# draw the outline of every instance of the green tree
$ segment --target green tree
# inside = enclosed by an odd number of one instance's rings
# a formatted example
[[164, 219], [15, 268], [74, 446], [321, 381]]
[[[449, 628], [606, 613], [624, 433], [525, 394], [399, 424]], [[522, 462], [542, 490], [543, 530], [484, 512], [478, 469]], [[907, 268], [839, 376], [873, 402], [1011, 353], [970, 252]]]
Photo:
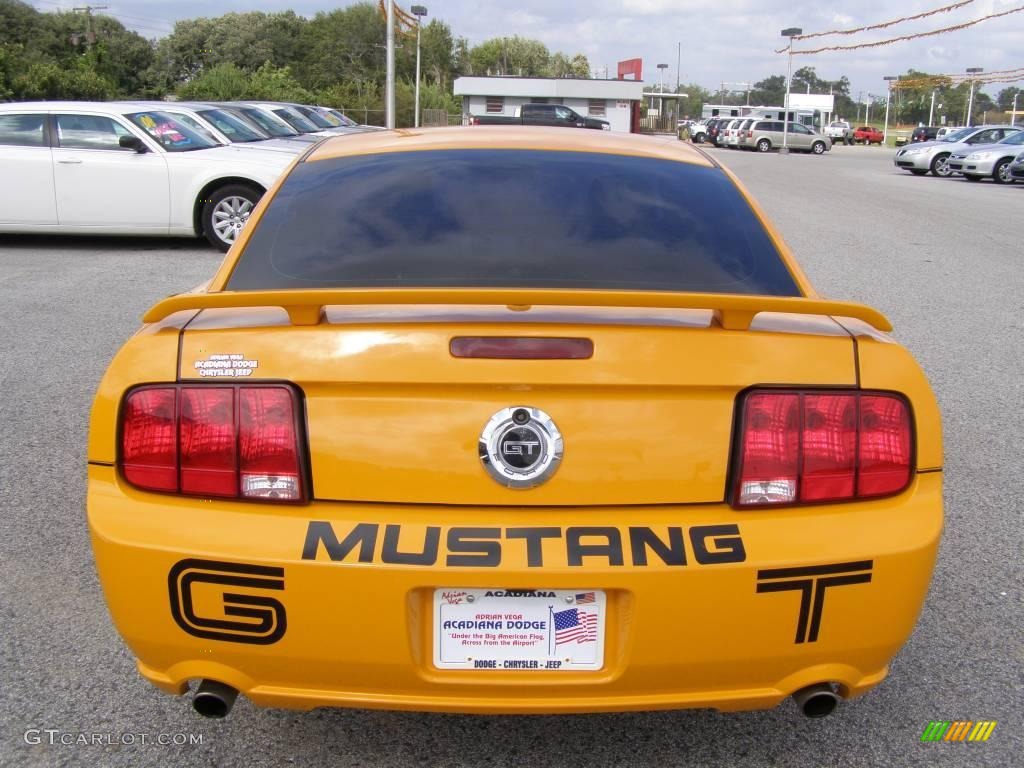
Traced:
[[704, 104], [713, 102], [717, 97], [712, 93], [706, 89], [695, 83], [681, 84], [676, 92], [688, 94], [686, 98], [680, 100], [679, 111], [680, 116], [689, 119], [698, 119], [701, 117]]
[[81, 61], [69, 67], [63, 67], [51, 62], [31, 64], [25, 72], [14, 77], [11, 89], [16, 100], [104, 100], [112, 98], [116, 92], [116, 85], [94, 71]]
[[435, 19], [421, 29], [421, 66], [423, 79], [445, 89], [449, 88], [457, 72], [456, 42], [448, 25]]
[[560, 52], [556, 52], [549, 57], [548, 63], [544, 70], [544, 75], [550, 77], [565, 77], [586, 78], [590, 76], [590, 67], [588, 59], [581, 53], [577, 53], [571, 58]]
[[754, 105], [773, 106], [781, 106], [784, 101], [786, 89], [786, 80], [784, 75], [774, 75], [755, 83], [750, 95], [750, 103]]
[[358, 95], [368, 93], [372, 84], [383, 84], [385, 69], [385, 52], [383, 46], [386, 35], [386, 26], [375, 5], [368, 3], [359, 3], [340, 10], [317, 14], [308, 24], [303, 35], [305, 56], [298, 68], [299, 77], [305, 85], [314, 89], [327, 88], [344, 81], [352, 83]]
[[250, 78], [245, 72], [233, 64], [221, 64], [205, 69], [197, 76], [177, 89], [177, 95], [184, 100], [207, 101], [230, 101], [243, 99], [248, 90]]
[[245, 98], [255, 100], [278, 101], [287, 101], [303, 103], [310, 103], [314, 101], [313, 95], [298, 82], [292, 74], [290, 67], [274, 67], [270, 62], [266, 62], [251, 75], [248, 89]]
[[526, 77], [534, 77], [545, 76], [548, 71], [550, 56], [549, 51], [543, 43], [517, 36], [490, 39], [469, 50], [470, 74], [480, 75], [493, 74], [516, 75]]
[[1018, 109], [1024, 109], [1024, 92], [1019, 88], [1015, 86], [1010, 86], [999, 91], [996, 99], [996, 103], [1001, 110], [1010, 111], [1013, 107], [1015, 96]]

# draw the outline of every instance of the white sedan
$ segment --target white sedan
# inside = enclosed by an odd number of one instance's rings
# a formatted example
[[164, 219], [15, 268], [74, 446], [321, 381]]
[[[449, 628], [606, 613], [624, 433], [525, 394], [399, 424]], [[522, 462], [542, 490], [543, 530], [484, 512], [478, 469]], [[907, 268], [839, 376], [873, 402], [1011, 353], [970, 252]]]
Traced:
[[221, 145], [178, 120], [174, 115], [135, 103], [39, 102], [0, 104], [0, 176], [8, 182], [0, 185], [0, 232], [34, 232], [180, 236], [203, 236], [225, 252], [231, 246], [261, 196], [293, 160], [293, 154], [264, 150], [245, 150]]

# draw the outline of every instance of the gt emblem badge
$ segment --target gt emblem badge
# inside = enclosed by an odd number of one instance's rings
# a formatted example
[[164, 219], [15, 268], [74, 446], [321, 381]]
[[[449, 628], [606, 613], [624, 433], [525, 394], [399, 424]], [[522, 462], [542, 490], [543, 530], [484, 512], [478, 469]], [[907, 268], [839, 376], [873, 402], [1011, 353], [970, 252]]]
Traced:
[[497, 482], [514, 489], [528, 489], [543, 483], [556, 471], [563, 455], [563, 438], [550, 416], [538, 409], [526, 406], [516, 406], [503, 409], [494, 415], [484, 428], [479, 439], [479, 454], [484, 467]]

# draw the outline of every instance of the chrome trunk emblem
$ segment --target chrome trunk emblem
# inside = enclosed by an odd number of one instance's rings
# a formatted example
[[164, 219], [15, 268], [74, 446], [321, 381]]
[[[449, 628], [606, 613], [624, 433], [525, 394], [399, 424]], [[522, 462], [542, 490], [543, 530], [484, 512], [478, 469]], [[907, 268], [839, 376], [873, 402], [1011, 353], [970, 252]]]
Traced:
[[563, 440], [561, 434], [549, 415], [538, 409], [527, 406], [515, 406], [501, 410], [492, 417], [484, 428], [479, 439], [479, 453], [481, 461], [488, 472], [496, 481], [509, 488], [520, 489], [532, 488], [546, 481], [557, 469], [563, 454]]

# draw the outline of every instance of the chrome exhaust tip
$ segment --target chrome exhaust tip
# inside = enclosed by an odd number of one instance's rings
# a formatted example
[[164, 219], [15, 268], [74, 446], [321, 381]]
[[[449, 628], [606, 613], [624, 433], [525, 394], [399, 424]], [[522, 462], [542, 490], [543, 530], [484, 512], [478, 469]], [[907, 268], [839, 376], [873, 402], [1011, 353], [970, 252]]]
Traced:
[[194, 710], [199, 714], [207, 718], [220, 719], [225, 717], [230, 713], [239, 692], [232, 687], [216, 681], [204, 679], [200, 683], [193, 696], [192, 703]]
[[832, 685], [824, 683], [804, 687], [793, 694], [793, 698], [803, 715], [809, 718], [819, 718], [828, 716], [835, 710], [841, 698], [835, 692]]

